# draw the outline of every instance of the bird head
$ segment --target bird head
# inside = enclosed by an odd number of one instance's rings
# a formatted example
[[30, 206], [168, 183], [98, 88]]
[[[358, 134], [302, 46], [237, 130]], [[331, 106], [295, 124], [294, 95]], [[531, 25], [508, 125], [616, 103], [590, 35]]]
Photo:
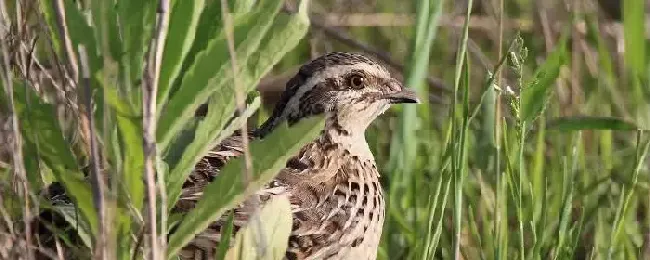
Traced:
[[401, 82], [391, 76], [388, 70], [377, 62], [361, 54], [340, 52], [333, 52], [324, 55], [302, 66], [294, 77], [288, 81], [287, 86], [275, 108], [272, 115], [260, 128], [259, 133], [262, 136], [269, 132], [281, 122], [286, 120], [290, 125], [299, 121], [300, 119], [314, 115], [325, 114], [328, 120], [335, 120], [340, 128], [362, 131], [378, 116], [387, 110], [391, 104], [408, 103], [419, 103], [418, 97], [414, 91], [403, 86]]

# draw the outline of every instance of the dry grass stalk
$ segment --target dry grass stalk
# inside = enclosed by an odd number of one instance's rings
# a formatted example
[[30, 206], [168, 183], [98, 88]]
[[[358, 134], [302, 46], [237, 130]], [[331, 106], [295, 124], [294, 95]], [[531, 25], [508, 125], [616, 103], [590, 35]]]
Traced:
[[[8, 32], [0, 32], [3, 35], [0, 39], [0, 54], [2, 57], [2, 70], [0, 74], [1, 81], [4, 87], [7, 99], [7, 112], [10, 126], [12, 167], [13, 171], [13, 176], [17, 183], [16, 192], [24, 200], [23, 211], [23, 219], [28, 220], [32, 218], [31, 213], [31, 207], [29, 197], [29, 186], [26, 175], [22, 150], [22, 139], [18, 118], [14, 111], [13, 84], [13, 76], [10, 67], [10, 54], [6, 45]], [[33, 259], [34, 254], [32, 243], [32, 231], [28, 221], [24, 221], [24, 244], [21, 249], [24, 249], [24, 256], [28, 259]], [[0, 11], [2, 28], [11, 28], [11, 26], [4, 1], [0, 1]]]
[[[166, 203], [166, 193], [164, 187], [165, 183], [162, 174], [156, 174], [156, 160], [157, 156], [156, 139], [156, 133], [157, 117], [156, 112], [157, 104], [156, 100], [158, 88], [158, 79], [168, 26], [169, 20], [169, 0], [160, 0], [157, 9], [157, 19], [153, 38], [150, 43], [147, 65], [145, 71], [143, 88], [143, 140], [144, 162], [144, 171], [146, 183], [148, 224], [148, 230], [150, 234], [149, 247], [150, 245], [150, 259], [161, 260], [165, 258], [166, 250]], [[161, 207], [160, 212], [162, 211], [160, 225], [161, 229], [158, 233], [157, 222], [157, 207], [156, 198], [159, 195], [162, 203], [157, 204]], [[158, 183], [156, 186], [156, 179]]]
[[89, 149], [90, 153], [90, 180], [93, 193], [93, 201], [98, 215], [99, 233], [96, 239], [96, 243], [93, 254], [98, 259], [107, 259], [108, 224], [106, 216], [107, 212], [105, 193], [106, 189], [102, 172], [101, 162], [102, 161], [97, 142], [95, 130], [94, 118], [92, 114], [92, 106], [93, 108], [90, 72], [90, 67], [85, 46], [81, 45], [78, 49], [81, 67], [81, 77], [78, 81], [83, 92], [84, 105], [79, 107], [83, 107], [83, 113], [79, 115], [85, 119], [79, 121], [87, 121], [89, 124], [88, 132], [86, 134], [90, 139]]
[[[56, 25], [59, 37], [65, 58], [66, 62], [64, 67], [67, 68], [62, 73], [63, 83], [63, 90], [64, 94], [76, 94], [72, 90], [76, 88], [79, 77], [79, 71], [78, 58], [72, 45], [72, 40], [71, 40], [66, 22], [66, 15], [63, 0], [53, 0], [52, 5], [56, 22]], [[84, 144], [82, 147], [90, 147], [90, 136], [87, 135], [90, 133], [90, 124], [85, 117], [80, 116], [79, 125], [79, 133]], [[91, 153], [90, 151], [86, 151], [87, 155]]]
[[[233, 31], [234, 27], [232, 17], [229, 12], [227, 0], [221, 0], [222, 18], [226, 35], [229, 54], [230, 55], [233, 84], [237, 113], [239, 115], [243, 115], [245, 110], [245, 89], [241, 89], [238, 84], [237, 71], [237, 61], [236, 52], [234, 44], [234, 33]], [[248, 147], [248, 137], [246, 120], [243, 120], [241, 128], [242, 144], [244, 152], [245, 164], [244, 180], [247, 184], [252, 178], [252, 164]]]

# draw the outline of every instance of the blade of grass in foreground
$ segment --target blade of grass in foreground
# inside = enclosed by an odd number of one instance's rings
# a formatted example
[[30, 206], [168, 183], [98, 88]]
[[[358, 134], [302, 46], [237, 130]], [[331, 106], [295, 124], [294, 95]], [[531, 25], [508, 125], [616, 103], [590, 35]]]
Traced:
[[[201, 121], [194, 135], [201, 140], [195, 139], [183, 153], [184, 160], [173, 166], [168, 183], [170, 195], [169, 203], [174, 203], [183, 182], [196, 162], [200, 159], [199, 155], [211, 148], [210, 143], [217, 143], [231, 134], [223, 131], [223, 130], [229, 116], [235, 112], [235, 103], [232, 97], [234, 89], [232, 84], [221, 83], [220, 91], [212, 95], [206, 120]], [[253, 89], [258, 81], [287, 53], [294, 48], [307, 32], [309, 24], [301, 14], [295, 15], [288, 15], [280, 13], [276, 16], [273, 24], [263, 39], [264, 44], [252, 54], [245, 57], [247, 59], [246, 63], [237, 63], [239, 67], [246, 67], [238, 74], [238, 78], [243, 86], [249, 91]], [[242, 64], [254, 64], [257, 66], [246, 66]]]
[[638, 130], [637, 126], [633, 123], [618, 118], [610, 117], [563, 117], [549, 121], [547, 128], [555, 130], [565, 131], [586, 130]]
[[619, 206], [619, 209], [616, 215], [611, 236], [611, 244], [608, 253], [608, 259], [611, 259], [616, 248], [619, 247], [619, 237], [622, 231], [626, 215], [635, 191], [638, 181], [638, 176], [644, 164], [650, 145], [650, 140], [646, 141], [642, 146], [641, 141], [643, 132], [639, 130], [637, 133], [637, 149], [635, 159], [635, 165], [633, 172], [631, 187], [627, 187], [621, 195], [622, 200]]
[[[168, 102], [165, 106], [166, 110], [160, 117], [157, 137], [161, 152], [165, 150], [176, 135], [181, 132], [188, 121], [192, 119], [195, 111], [200, 105], [205, 103], [212, 94], [220, 90], [228, 81], [227, 70], [231, 67], [228, 52], [224, 52], [227, 43], [223, 32], [211, 39], [205, 50], [197, 55], [194, 61], [183, 76], [178, 90], [170, 97]], [[246, 39], [237, 45], [238, 73], [244, 69], [240, 66], [248, 63], [244, 61], [258, 49], [263, 38], [272, 25], [280, 5], [264, 12], [251, 14], [246, 13], [235, 17], [235, 37]]]
[[[466, 15], [462, 35], [456, 60], [456, 63], [452, 111], [451, 115], [453, 119], [452, 126], [454, 138], [454, 143], [459, 145], [452, 148], [452, 170], [454, 186], [454, 215], [453, 213], [454, 228], [453, 251], [454, 259], [461, 259], [462, 257], [460, 250], [462, 222], [463, 188], [464, 178], [467, 171], [467, 142], [469, 113], [469, 69], [467, 55], [467, 46], [469, 22], [473, 1], [469, 0], [467, 6]], [[456, 109], [459, 105], [457, 98], [462, 84], [463, 90], [463, 101], [460, 111]]]
[[[157, 100], [159, 108], [163, 108], [159, 105], [166, 103], [168, 97], [170, 88], [181, 71], [182, 62], [191, 47], [195, 37], [197, 25], [205, 5], [203, 0], [194, 0], [189, 3], [179, 2], [174, 5], [170, 18], [169, 34], [173, 37], [167, 37], [164, 49], [159, 79], [160, 82]], [[206, 34], [209, 32], [200, 32], [197, 34]]]
[[[410, 199], [410, 206], [416, 210], [419, 206], [416, 200], [418, 191], [416, 182], [421, 177], [414, 172], [412, 167], [415, 163], [417, 152], [416, 126], [418, 122], [417, 112], [418, 106], [404, 106], [398, 123], [400, 127], [393, 133], [389, 166], [391, 174], [391, 182], [395, 182], [391, 186], [389, 201], [394, 201], [393, 205], [400, 206], [397, 202], [404, 193], [396, 189], [400, 188], [411, 193], [406, 196]], [[442, 10], [443, 0], [422, 0], [417, 3], [418, 11], [415, 37], [411, 43], [412, 47], [407, 70], [405, 86], [414, 89], [421, 96], [428, 96], [428, 91], [423, 88], [429, 65], [429, 58], [433, 41], [436, 37], [437, 30]], [[416, 247], [420, 222], [417, 218], [418, 214], [417, 210], [411, 214], [414, 218], [412, 222], [412, 236], [410, 240]], [[396, 224], [405, 222], [400, 213], [389, 215], [396, 218]], [[428, 111], [428, 105], [426, 104], [419, 109]], [[389, 212], [398, 213], [392, 209]]]
[[290, 128], [286, 126], [277, 128], [266, 139], [254, 141], [250, 145], [251, 156], [253, 160], [252, 181], [244, 184], [242, 172], [243, 165], [240, 157], [228, 163], [222, 170], [217, 178], [204, 189], [203, 196], [195, 208], [187, 214], [175, 233], [171, 237], [169, 243], [169, 256], [172, 257], [197, 234], [228, 209], [233, 207], [244, 200], [247, 196], [255, 192], [266, 183], [272, 180], [283, 166], [288, 158], [296, 153], [302, 146], [316, 137], [323, 126], [323, 117], [314, 117], [316, 118], [305, 119]]
[[[646, 73], [645, 69], [647, 56], [646, 55], [645, 24], [644, 20], [646, 7], [645, 0], [625, 0], [623, 3], [623, 17], [624, 29], [625, 51], [624, 55], [626, 64], [634, 76], [641, 77]], [[637, 88], [641, 86], [635, 84]]]

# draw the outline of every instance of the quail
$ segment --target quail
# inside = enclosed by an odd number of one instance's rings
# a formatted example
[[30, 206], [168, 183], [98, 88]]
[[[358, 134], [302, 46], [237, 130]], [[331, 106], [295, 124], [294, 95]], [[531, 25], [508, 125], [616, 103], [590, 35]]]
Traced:
[[[235, 231], [244, 225], [253, 212], [251, 205], [258, 205], [279, 194], [288, 196], [292, 207], [293, 224], [285, 259], [375, 259], [384, 221], [385, 202], [379, 180], [380, 175], [364, 134], [367, 127], [393, 104], [419, 102], [416, 93], [393, 78], [387, 69], [375, 60], [358, 53], [332, 52], [315, 59], [302, 66], [294, 77], [289, 80], [283, 93], [272, 114], [261, 127], [249, 133], [250, 139], [263, 138], [277, 126], [285, 122], [291, 125], [309, 116], [324, 115], [325, 121], [321, 134], [286, 162], [286, 167], [279, 172], [276, 178], [233, 210]], [[184, 190], [173, 211], [184, 212], [192, 209], [204, 185], [217, 176], [220, 168], [232, 158], [242, 154], [241, 136], [236, 134], [228, 138], [214, 149], [197, 164], [195, 170], [184, 184]], [[226, 218], [222, 216], [194, 238], [192, 242], [181, 251], [180, 256], [184, 259], [212, 259], [221, 239], [220, 232]]]

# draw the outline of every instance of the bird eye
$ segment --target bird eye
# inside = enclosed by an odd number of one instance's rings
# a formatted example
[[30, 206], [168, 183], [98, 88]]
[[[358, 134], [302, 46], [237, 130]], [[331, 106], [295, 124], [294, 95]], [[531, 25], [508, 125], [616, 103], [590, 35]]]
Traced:
[[365, 78], [363, 76], [359, 75], [352, 75], [350, 78], [350, 85], [352, 88], [359, 89], [363, 88], [365, 82]]

